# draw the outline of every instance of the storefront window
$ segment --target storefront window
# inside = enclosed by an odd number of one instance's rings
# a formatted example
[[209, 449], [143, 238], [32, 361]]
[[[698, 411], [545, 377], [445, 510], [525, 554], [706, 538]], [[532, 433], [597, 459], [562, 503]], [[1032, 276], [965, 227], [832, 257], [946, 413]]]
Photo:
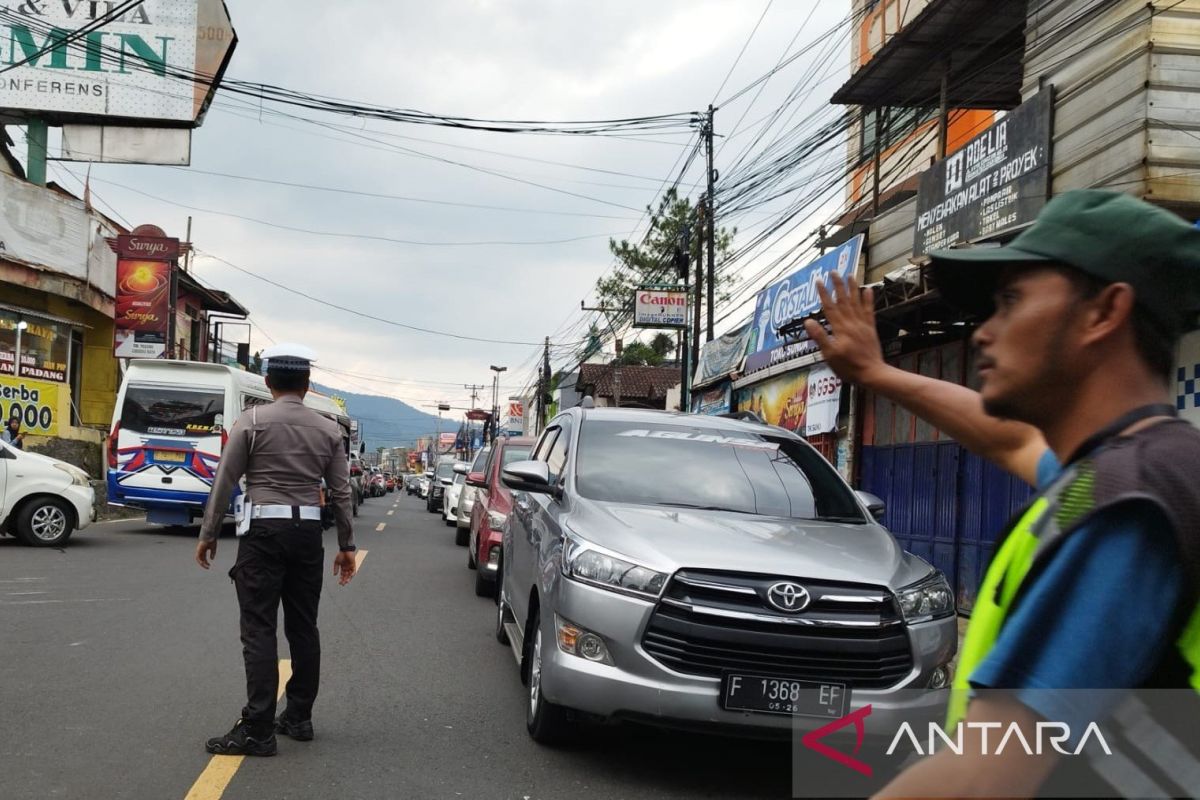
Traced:
[[18, 342], [18, 323], [24, 320], [25, 326], [20, 332], [20, 347], [21, 377], [47, 381], [66, 382], [70, 347], [70, 327], [51, 322], [32, 316], [27, 316], [0, 309], [0, 374], [14, 375]]

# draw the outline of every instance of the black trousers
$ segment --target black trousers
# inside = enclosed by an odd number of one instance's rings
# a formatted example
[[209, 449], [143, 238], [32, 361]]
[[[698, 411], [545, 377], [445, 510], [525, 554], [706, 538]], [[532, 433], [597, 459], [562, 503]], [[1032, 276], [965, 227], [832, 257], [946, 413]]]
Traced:
[[270, 723], [275, 719], [278, 690], [278, 660], [277, 623], [279, 604], [283, 603], [284, 627], [292, 658], [292, 675], [286, 687], [288, 717], [295, 720], [309, 720], [319, 687], [320, 647], [317, 619], [323, 576], [324, 553], [320, 521], [263, 520], [254, 522], [245, 536], [240, 539], [236, 563], [229, 573], [236, 586], [240, 612], [240, 624], [247, 683], [247, 705], [243, 708], [242, 718], [255, 723]]

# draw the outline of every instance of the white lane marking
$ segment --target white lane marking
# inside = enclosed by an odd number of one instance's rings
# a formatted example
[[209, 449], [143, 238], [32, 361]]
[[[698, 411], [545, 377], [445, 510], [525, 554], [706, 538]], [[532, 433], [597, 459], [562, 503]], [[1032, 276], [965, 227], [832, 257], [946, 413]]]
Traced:
[[48, 580], [46, 577], [22, 577], [24, 578], [6, 579], [0, 579], [0, 583], [25, 583], [32, 582]]
[[5, 594], [8, 596], [20, 596], [39, 595], [48, 594], [48, 591], [30, 591], [26, 592], [9, 592]]
[[390, 516], [394, 514], [394, 512], [393, 510], [389, 510], [387, 513], [388, 516]]
[[41, 600], [7, 601], [0, 601], [0, 605], [17, 605], [50, 604], [85, 603], [96, 603], [126, 601], [131, 600], [131, 598], [92, 598], [88, 599], [64, 600], [57, 599]]
[[376, 530], [377, 531], [383, 531], [387, 524], [382, 522], [377, 525]]

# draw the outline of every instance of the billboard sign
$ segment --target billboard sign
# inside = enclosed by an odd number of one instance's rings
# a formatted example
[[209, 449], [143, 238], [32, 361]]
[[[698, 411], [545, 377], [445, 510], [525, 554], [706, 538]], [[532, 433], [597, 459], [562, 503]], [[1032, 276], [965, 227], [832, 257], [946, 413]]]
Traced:
[[0, 379], [0, 409], [6, 421], [17, 416], [21, 421], [22, 430], [33, 435], [57, 436], [59, 432], [58, 407], [59, 401], [59, 386], [54, 383], [2, 375]]
[[120, 236], [110, 242], [118, 255], [114, 321], [115, 335], [114, 354], [119, 358], [161, 358], [165, 355], [169, 330], [170, 300], [173, 263], [180, 253], [180, 240], [159, 235], [162, 231], [152, 226], [141, 226], [132, 234]]
[[635, 313], [632, 328], [670, 328], [679, 329], [687, 327], [687, 309], [688, 305], [687, 292], [682, 287], [659, 286], [642, 286], [635, 291]]
[[1004, 117], [951, 155], [922, 173], [918, 191], [913, 256], [974, 241], [1033, 221], [1047, 201], [1050, 184], [1052, 90], [1043, 90]]
[[818, 284], [825, 284], [833, 272], [845, 277], [852, 276], [857, 268], [864, 238], [861, 233], [840, 246], [759, 292], [746, 351], [747, 357], [744, 372], [748, 374], [816, 351], [816, 345], [803, 335], [790, 340], [780, 335], [778, 329], [820, 311], [820, 302], [816, 288]]
[[766, 422], [805, 436], [809, 381], [809, 371], [802, 370], [785, 374], [754, 385], [737, 390], [736, 398], [738, 410], [754, 412]]
[[518, 436], [524, 434], [524, 402], [519, 398], [509, 398], [505, 430], [511, 435]]
[[[0, 67], [5, 73], [0, 85], [0, 106], [7, 116], [35, 117], [52, 121], [99, 121], [122, 119], [164, 124], [198, 124], [226, 67], [237, 40], [223, 0], [143, 0], [112, 21], [105, 20], [114, 9], [128, 4], [120, 2], [31, 2], [15, 3], [0, 19]], [[198, 73], [212, 80], [182, 80], [177, 76]]]

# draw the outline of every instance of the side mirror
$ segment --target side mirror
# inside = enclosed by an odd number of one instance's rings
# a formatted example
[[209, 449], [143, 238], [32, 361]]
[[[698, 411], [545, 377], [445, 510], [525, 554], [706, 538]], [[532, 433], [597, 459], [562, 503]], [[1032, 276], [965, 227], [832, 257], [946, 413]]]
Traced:
[[486, 488], [485, 475], [483, 472], [471, 472], [467, 474], [466, 481], [466, 485], [478, 488]]
[[548, 494], [553, 491], [551, 486], [548, 465], [541, 461], [523, 461], [514, 463], [502, 469], [501, 478], [505, 486], [514, 490], [525, 491], [533, 493]]
[[456, 463], [453, 468], [454, 472], [458, 474], [467, 474], [469, 469], [469, 465], [462, 463]]
[[858, 498], [866, 507], [871, 516], [877, 521], [881, 521], [885, 514], [886, 510], [886, 505], [882, 499], [871, 493], [859, 490], [858, 489], [855, 493]]

